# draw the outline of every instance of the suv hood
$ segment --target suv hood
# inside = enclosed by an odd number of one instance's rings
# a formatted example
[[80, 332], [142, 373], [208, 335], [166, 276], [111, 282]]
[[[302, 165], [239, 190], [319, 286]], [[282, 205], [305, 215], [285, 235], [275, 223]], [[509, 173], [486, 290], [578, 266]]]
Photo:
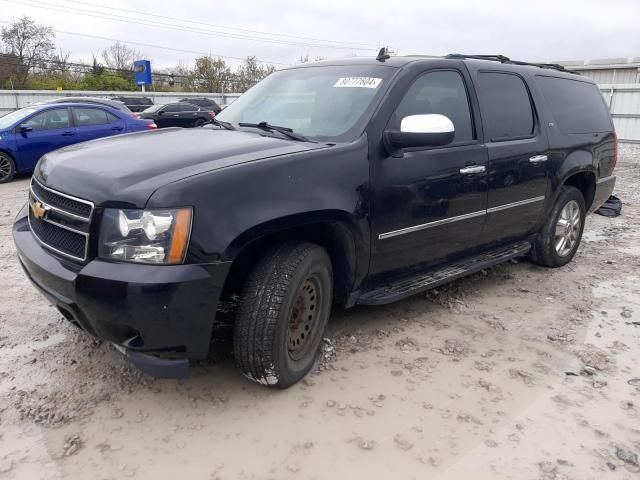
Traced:
[[39, 181], [52, 189], [94, 202], [97, 206], [144, 207], [148, 199], [155, 190], [164, 185], [191, 176], [247, 162], [327, 147], [320, 143], [306, 143], [266, 136], [254, 132], [221, 130], [209, 128], [197, 128], [191, 129], [172, 128], [160, 130], [135, 133], [100, 139], [70, 146], [47, 154], [39, 161], [34, 174]]

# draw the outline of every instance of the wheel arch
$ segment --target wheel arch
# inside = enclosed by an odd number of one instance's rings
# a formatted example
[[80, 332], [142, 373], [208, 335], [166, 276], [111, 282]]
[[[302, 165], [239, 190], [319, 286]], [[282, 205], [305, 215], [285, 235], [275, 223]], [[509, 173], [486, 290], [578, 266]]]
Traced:
[[593, 171], [583, 170], [584, 171], [579, 171], [569, 176], [564, 180], [563, 185], [572, 186], [580, 190], [584, 197], [586, 210], [588, 211], [593, 203], [595, 197], [596, 183], [596, 176]]
[[556, 187], [553, 196], [550, 208], [554, 205], [560, 193], [562, 187], [566, 185], [574, 187], [581, 191], [585, 200], [585, 206], [588, 211], [594, 200], [596, 183], [598, 176], [594, 161], [593, 154], [587, 150], [575, 150], [567, 155], [560, 165], [559, 169], [554, 177]]
[[334, 295], [338, 303], [344, 303], [349, 293], [357, 282], [361, 280], [368, 268], [368, 239], [360, 230], [354, 218], [346, 212], [335, 210], [324, 210], [286, 216], [268, 221], [253, 227], [239, 235], [231, 242], [225, 252], [224, 257], [232, 262], [223, 291], [225, 297], [239, 293], [250, 270], [262, 253], [276, 243], [294, 239], [315, 243], [326, 249], [331, 259], [334, 276]]

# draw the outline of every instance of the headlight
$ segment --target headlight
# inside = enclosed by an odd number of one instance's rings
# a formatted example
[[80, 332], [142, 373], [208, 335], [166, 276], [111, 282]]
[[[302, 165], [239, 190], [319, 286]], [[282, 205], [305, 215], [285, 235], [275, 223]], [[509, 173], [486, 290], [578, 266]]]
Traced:
[[187, 248], [191, 229], [192, 211], [190, 207], [179, 209], [133, 210], [105, 209], [100, 230], [99, 257], [109, 259], [142, 263], [161, 264], [178, 264], [183, 262]]

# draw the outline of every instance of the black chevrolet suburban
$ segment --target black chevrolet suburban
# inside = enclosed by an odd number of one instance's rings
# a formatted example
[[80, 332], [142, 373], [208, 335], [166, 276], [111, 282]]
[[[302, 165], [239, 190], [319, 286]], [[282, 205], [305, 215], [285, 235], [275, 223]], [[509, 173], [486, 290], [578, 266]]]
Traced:
[[244, 376], [268, 386], [284, 388], [299, 381], [313, 366], [332, 307], [386, 304], [516, 257], [526, 256], [537, 264], [558, 268], [570, 262], [579, 246], [586, 215], [604, 202], [614, 189], [617, 141], [607, 106], [594, 82], [555, 65], [519, 63], [502, 56], [390, 57], [383, 52], [376, 58], [327, 61], [277, 71], [248, 91], [215, 118], [214, 125], [193, 129], [166, 129], [97, 140], [48, 153], [37, 163], [26, 204], [12, 227], [19, 260], [30, 280], [69, 322], [114, 345], [139, 368], [158, 376], [184, 376], [191, 361], [209, 357], [220, 319], [232, 322], [234, 358]]

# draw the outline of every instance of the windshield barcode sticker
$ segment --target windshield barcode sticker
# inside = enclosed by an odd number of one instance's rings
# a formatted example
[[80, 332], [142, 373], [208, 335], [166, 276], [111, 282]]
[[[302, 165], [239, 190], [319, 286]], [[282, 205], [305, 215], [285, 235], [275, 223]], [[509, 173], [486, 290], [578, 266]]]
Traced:
[[339, 78], [337, 82], [334, 85], [334, 87], [361, 88], [368, 88], [375, 89], [379, 85], [382, 80], [381, 78], [363, 77], [346, 77], [342, 78]]

